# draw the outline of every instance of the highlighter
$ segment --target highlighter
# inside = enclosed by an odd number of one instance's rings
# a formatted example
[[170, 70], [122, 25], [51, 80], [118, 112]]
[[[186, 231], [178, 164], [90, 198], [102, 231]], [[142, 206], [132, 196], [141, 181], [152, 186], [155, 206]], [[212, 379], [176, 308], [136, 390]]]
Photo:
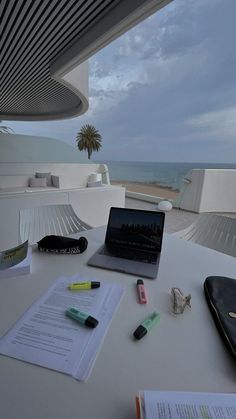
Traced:
[[93, 281], [89, 282], [77, 282], [70, 284], [68, 288], [71, 290], [79, 291], [82, 290], [88, 290], [101, 287], [100, 286], [100, 282], [96, 281]]
[[69, 308], [68, 310], [67, 308], [65, 315], [77, 321], [81, 324], [91, 328], [95, 328], [98, 324], [99, 323], [98, 320], [84, 312], [80, 311], [75, 308]]
[[146, 304], [147, 302], [147, 296], [146, 289], [145, 289], [143, 280], [139, 279], [137, 281], [137, 289], [139, 301], [140, 304]]
[[139, 340], [143, 337], [159, 322], [160, 318], [160, 314], [156, 312], [153, 312], [148, 318], [141, 323], [138, 327], [133, 334], [133, 335], [135, 338], [135, 339]]

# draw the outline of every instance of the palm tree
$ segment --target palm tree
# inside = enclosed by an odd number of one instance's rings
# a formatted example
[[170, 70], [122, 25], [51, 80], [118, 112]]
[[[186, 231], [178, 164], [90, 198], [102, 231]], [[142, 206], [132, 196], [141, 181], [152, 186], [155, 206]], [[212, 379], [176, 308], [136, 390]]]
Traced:
[[78, 148], [81, 151], [86, 150], [88, 153], [88, 158], [89, 160], [93, 151], [99, 151], [101, 147], [102, 137], [98, 130], [92, 125], [88, 124], [84, 125], [84, 127], [83, 125], [77, 135], [76, 139]]

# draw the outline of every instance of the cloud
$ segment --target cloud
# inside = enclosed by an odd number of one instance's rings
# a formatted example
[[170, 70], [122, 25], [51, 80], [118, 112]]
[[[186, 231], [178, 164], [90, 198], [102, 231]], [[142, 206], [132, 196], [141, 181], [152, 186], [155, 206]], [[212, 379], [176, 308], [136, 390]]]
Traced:
[[199, 135], [206, 137], [209, 136], [215, 139], [215, 141], [222, 141], [222, 138], [225, 138], [227, 142], [236, 141], [236, 106], [228, 109], [219, 110], [211, 112], [207, 112], [194, 117], [190, 118], [186, 123], [198, 130]]
[[[74, 145], [76, 133], [84, 123], [92, 123], [99, 129], [103, 137], [102, 151], [97, 155], [99, 159], [173, 161], [216, 161], [233, 162], [236, 151], [235, 133], [236, 107], [236, 56], [234, 52], [236, 4], [235, 0], [229, 0], [223, 5], [222, 0], [175, 0], [166, 7], [137, 26], [102, 50], [90, 60], [90, 109], [84, 116], [67, 121], [44, 123], [25, 123], [25, 132], [57, 137]], [[20, 123], [8, 123], [17, 131]]]

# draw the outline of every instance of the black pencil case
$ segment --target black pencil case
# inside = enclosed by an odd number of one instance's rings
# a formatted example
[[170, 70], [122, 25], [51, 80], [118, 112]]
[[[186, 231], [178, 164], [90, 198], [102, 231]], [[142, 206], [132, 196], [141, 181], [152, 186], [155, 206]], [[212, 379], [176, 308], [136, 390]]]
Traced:
[[217, 328], [228, 350], [236, 362], [236, 279], [226, 277], [218, 276], [210, 276], [205, 279], [204, 285], [204, 289], [205, 295], [210, 311], [215, 322]]
[[62, 236], [52, 235], [48, 235], [43, 238], [39, 241], [37, 242], [39, 251], [52, 253], [73, 254], [77, 254], [82, 253], [86, 250], [88, 243], [87, 239], [85, 237], [81, 237], [78, 239], [71, 238]]

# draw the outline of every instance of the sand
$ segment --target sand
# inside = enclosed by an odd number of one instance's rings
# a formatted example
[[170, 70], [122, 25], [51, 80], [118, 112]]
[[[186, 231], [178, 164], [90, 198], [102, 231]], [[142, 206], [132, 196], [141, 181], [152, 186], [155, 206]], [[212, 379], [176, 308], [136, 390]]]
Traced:
[[180, 193], [169, 188], [165, 188], [161, 186], [145, 183], [140, 182], [120, 181], [111, 181], [111, 184], [116, 185], [121, 185], [126, 188], [126, 190], [150, 195], [168, 199], [175, 199], [178, 195]]

